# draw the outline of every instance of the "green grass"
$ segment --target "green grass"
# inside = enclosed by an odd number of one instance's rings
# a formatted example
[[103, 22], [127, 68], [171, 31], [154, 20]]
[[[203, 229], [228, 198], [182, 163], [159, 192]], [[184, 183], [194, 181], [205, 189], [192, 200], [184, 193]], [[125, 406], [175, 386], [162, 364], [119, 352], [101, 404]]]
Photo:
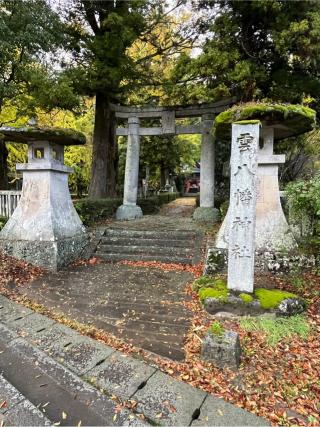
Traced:
[[214, 335], [221, 336], [223, 335], [225, 331], [223, 327], [219, 321], [216, 321], [212, 323], [208, 330], [208, 332], [213, 334]]
[[242, 318], [239, 325], [247, 332], [256, 331], [260, 331], [266, 334], [266, 340], [269, 345], [274, 346], [279, 342], [286, 339], [296, 336], [306, 339], [310, 332], [310, 326], [303, 315], [298, 315], [285, 318], [269, 318], [265, 317], [249, 318]]

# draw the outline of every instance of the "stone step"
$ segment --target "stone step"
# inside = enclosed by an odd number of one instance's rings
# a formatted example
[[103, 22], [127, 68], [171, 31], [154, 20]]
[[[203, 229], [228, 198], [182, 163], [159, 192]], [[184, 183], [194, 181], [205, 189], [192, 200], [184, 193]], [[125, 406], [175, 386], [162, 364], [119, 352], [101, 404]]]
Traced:
[[131, 261], [147, 261], [145, 262], [154, 261], [167, 263], [190, 264], [192, 264], [193, 260], [192, 258], [182, 257], [183, 256], [148, 255], [140, 254], [112, 253], [108, 253], [108, 254], [98, 251], [95, 254], [97, 257], [108, 262]]
[[180, 240], [188, 240], [197, 238], [197, 233], [193, 231], [185, 230], [169, 230], [163, 231], [153, 230], [155, 231], [149, 230], [136, 230], [132, 229], [112, 228], [106, 228], [105, 233], [104, 231], [104, 236], [126, 237], [135, 238], [141, 238], [158, 239], [165, 240], [169, 239]]
[[129, 246], [133, 245], [134, 246], [151, 246], [164, 247], [168, 247], [168, 242], [170, 245], [170, 247], [174, 247], [179, 248], [179, 247], [186, 248], [184, 247], [194, 248], [195, 243], [193, 238], [188, 240], [184, 239], [164, 239], [152, 238], [134, 237], [112, 236], [103, 236], [101, 239], [100, 244], [104, 245], [105, 244], [109, 245], [110, 244]]
[[[76, 373], [78, 365], [82, 363], [77, 354], [78, 346], [74, 353], [70, 352], [64, 355], [63, 365], [43, 351], [24, 339], [11, 337], [11, 340], [0, 341], [0, 368], [8, 382], [24, 396], [30, 402], [28, 418], [15, 418], [16, 423], [8, 424], [18, 426], [23, 425], [44, 426], [53, 424], [62, 426], [79, 425], [99, 426], [126, 425], [136, 422], [134, 414], [124, 409], [117, 414], [116, 402], [89, 384]], [[90, 344], [83, 348], [82, 354], [88, 361], [98, 343], [89, 339]], [[74, 372], [65, 366], [67, 360], [72, 360]], [[41, 412], [46, 416], [36, 420], [36, 415], [41, 416]], [[8, 421], [12, 420], [12, 415], [8, 410]], [[33, 407], [38, 408], [38, 413], [34, 413]], [[110, 349], [110, 354], [114, 354], [114, 349]], [[70, 334], [77, 335], [70, 330]], [[51, 422], [46, 422], [47, 418]]]
[[177, 248], [170, 246], [165, 247], [149, 246], [125, 245], [103, 244], [99, 244], [99, 252], [106, 253], [124, 253], [129, 254], [160, 255], [177, 255], [183, 257], [187, 257], [188, 255], [192, 256], [194, 252], [194, 248], [187, 248], [181, 247]]

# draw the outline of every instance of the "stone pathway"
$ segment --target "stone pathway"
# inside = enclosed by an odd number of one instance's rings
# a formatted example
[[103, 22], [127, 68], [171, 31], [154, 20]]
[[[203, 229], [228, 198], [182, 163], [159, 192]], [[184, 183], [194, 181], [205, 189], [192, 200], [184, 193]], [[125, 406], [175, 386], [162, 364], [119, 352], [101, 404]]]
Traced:
[[[185, 308], [184, 303], [188, 298], [185, 289], [187, 283], [193, 280], [193, 276], [185, 272], [171, 271], [167, 272], [154, 268], [144, 268], [118, 264], [107, 263], [66, 269], [57, 273], [50, 274], [16, 291], [25, 293], [29, 298], [82, 323], [91, 324], [124, 339], [136, 346], [174, 360], [183, 360], [185, 355], [183, 350], [185, 334], [190, 326], [191, 313]], [[156, 261], [174, 263], [198, 263], [201, 258], [200, 248], [202, 244], [203, 230], [188, 217], [180, 217], [182, 211], [186, 211], [189, 216], [195, 205], [195, 198], [180, 198], [164, 207], [161, 215], [150, 215], [134, 221], [115, 221], [107, 228], [100, 229], [100, 244], [98, 248], [97, 256], [108, 261], [130, 260], [141, 261]], [[116, 255], [114, 247], [121, 249]]]
[[82, 266], [50, 274], [21, 289], [29, 298], [82, 323], [91, 324], [126, 340], [137, 346], [163, 356], [176, 360], [184, 359], [183, 343], [185, 334], [190, 326], [191, 313], [182, 305], [188, 298], [184, 291], [186, 284], [192, 280], [192, 275], [186, 272], [171, 271], [167, 272], [153, 268], [145, 268], [116, 264], [100, 264], [92, 266]]
[[[45, 317], [0, 296], [0, 402], [6, 402], [1, 406], [0, 421], [13, 426], [31, 425], [92, 426], [116, 425], [139, 426], [153, 425], [218, 426], [265, 426], [270, 425], [266, 421], [191, 386], [176, 380], [142, 361], [125, 355], [107, 346], [78, 333]], [[134, 403], [129, 410], [118, 404], [129, 399]], [[144, 420], [138, 418], [143, 413]]]

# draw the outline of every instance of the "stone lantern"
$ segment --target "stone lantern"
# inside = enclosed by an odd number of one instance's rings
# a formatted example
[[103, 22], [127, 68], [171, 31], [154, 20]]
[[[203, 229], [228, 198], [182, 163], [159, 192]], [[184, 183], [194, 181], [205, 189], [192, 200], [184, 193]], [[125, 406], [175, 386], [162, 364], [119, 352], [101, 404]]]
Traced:
[[[315, 111], [309, 108], [297, 105], [258, 103], [249, 103], [235, 106], [217, 116], [215, 122], [215, 131], [217, 140], [231, 141], [231, 124], [239, 121], [250, 124], [251, 121], [259, 120], [261, 124], [259, 144], [257, 156], [258, 165], [257, 176], [257, 193], [255, 239], [255, 250], [262, 252], [267, 251], [271, 252], [284, 251], [289, 251], [295, 248], [297, 244], [285, 218], [280, 201], [278, 174], [279, 164], [285, 163], [285, 155], [274, 155], [274, 144], [279, 140], [299, 135], [312, 130], [315, 120]], [[215, 248], [228, 249], [229, 223], [229, 214], [228, 212], [219, 231], [215, 244]]]
[[17, 164], [17, 170], [23, 172], [23, 184], [21, 198], [17, 207], [0, 234], [0, 250], [12, 256], [53, 271], [67, 265], [79, 257], [87, 242], [85, 229], [73, 205], [68, 186], [68, 175], [74, 170], [64, 164], [64, 146], [85, 144], [85, 137], [82, 133], [61, 129], [15, 128], [2, 127], [0, 131], [0, 135], [5, 141], [28, 144], [28, 163], [22, 164]]

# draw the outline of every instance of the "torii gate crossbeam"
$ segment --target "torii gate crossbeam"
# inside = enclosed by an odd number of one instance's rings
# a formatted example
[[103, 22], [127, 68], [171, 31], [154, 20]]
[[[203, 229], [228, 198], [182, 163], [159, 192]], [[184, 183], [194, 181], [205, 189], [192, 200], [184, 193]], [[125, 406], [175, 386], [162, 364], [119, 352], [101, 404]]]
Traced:
[[[196, 211], [196, 217], [198, 212], [198, 217], [206, 216], [213, 219], [217, 217], [217, 211], [214, 207], [214, 167], [215, 169], [214, 140], [211, 131], [213, 125], [214, 117], [234, 104], [238, 100], [235, 98], [228, 98], [212, 104], [202, 104], [186, 106], [152, 107], [131, 107], [112, 105], [116, 118], [128, 119], [128, 127], [117, 127], [116, 132], [116, 136], [128, 136], [123, 203], [118, 209], [116, 215], [117, 219], [124, 220], [129, 220], [142, 217], [142, 210], [137, 204], [139, 165], [140, 136], [192, 134], [202, 134], [201, 151], [200, 194], [200, 207]], [[201, 125], [178, 126], [175, 122], [176, 118], [191, 118], [194, 117], [201, 117]], [[161, 127], [140, 127], [140, 119], [161, 118]]]

